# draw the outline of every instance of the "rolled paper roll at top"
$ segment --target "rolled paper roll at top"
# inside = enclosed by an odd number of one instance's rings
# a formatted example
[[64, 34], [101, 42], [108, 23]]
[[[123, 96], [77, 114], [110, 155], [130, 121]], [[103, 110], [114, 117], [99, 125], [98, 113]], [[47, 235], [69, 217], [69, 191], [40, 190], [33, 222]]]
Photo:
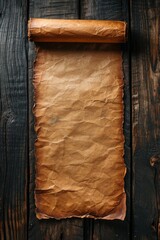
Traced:
[[122, 21], [100, 20], [77, 20], [55, 19], [44, 19], [34, 18], [29, 20], [28, 25], [28, 34], [29, 40], [36, 42], [80, 42], [111, 43], [122, 43], [126, 42], [126, 23]]

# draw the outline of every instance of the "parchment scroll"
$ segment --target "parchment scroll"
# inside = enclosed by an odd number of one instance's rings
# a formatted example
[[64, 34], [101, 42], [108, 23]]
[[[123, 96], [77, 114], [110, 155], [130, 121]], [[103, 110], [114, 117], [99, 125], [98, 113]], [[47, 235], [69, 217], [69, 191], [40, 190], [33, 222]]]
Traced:
[[[122, 22], [102, 21], [58, 20], [34, 19], [29, 21], [29, 37], [34, 40], [42, 43], [37, 43], [37, 55], [34, 70], [34, 76], [35, 104], [34, 108], [35, 124], [35, 130], [37, 134], [37, 139], [35, 144], [36, 166], [36, 187], [35, 192], [36, 214], [39, 219], [46, 218], [55, 218], [57, 219], [75, 217], [88, 217], [100, 219], [119, 219], [124, 220], [126, 212], [126, 195], [124, 189], [124, 178], [126, 171], [123, 157], [124, 153], [123, 118], [123, 82], [121, 50], [119, 44], [110, 44], [106, 42], [125, 42], [126, 24]], [[102, 43], [78, 43], [81, 42], [100, 42], [100, 38]], [[64, 43], [55, 43], [60, 38]]]

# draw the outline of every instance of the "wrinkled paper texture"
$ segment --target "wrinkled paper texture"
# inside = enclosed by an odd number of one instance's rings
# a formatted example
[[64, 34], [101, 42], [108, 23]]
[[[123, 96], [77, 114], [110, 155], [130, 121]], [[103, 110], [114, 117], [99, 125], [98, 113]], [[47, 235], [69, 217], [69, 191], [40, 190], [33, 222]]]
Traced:
[[96, 20], [64, 19], [50, 19], [34, 18], [29, 20], [28, 25], [28, 35], [29, 39], [38, 42], [81, 42], [116, 43], [124, 43], [126, 40], [126, 23], [123, 21], [101, 20]]
[[39, 43], [37, 47], [37, 56], [35, 64], [34, 84], [35, 94], [35, 105], [34, 109], [35, 121], [35, 128], [37, 135], [37, 139], [35, 144], [36, 166], [36, 187], [35, 191], [36, 213], [38, 218], [54, 218], [59, 219], [73, 217], [88, 217], [100, 219], [124, 219], [126, 212], [126, 195], [124, 189], [124, 178], [126, 171], [123, 157], [124, 153], [123, 118], [123, 85], [122, 60], [120, 46], [108, 44], [54, 43]]

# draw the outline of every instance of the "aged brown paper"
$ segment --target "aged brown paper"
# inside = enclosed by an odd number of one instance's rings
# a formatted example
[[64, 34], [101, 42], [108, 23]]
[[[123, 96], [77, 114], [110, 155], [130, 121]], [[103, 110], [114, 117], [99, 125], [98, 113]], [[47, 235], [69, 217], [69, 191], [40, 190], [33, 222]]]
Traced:
[[37, 139], [35, 144], [36, 166], [36, 187], [35, 191], [36, 213], [38, 218], [54, 218], [59, 219], [73, 217], [88, 217], [100, 219], [124, 219], [126, 212], [126, 195], [124, 189], [124, 178], [126, 171], [123, 157], [124, 153], [123, 118], [123, 85], [122, 60], [120, 46], [112, 44], [55, 43], [39, 43], [37, 46], [37, 56], [35, 64], [34, 84], [35, 94], [35, 104], [34, 108], [35, 122], [35, 128], [37, 135]]
[[38, 42], [81, 42], [116, 43], [122, 43], [126, 41], [126, 23], [122, 21], [100, 20], [82, 20], [76, 19], [78, 20], [55, 19], [48, 19], [34, 18], [29, 20], [28, 26], [29, 30], [28, 33], [29, 39]]

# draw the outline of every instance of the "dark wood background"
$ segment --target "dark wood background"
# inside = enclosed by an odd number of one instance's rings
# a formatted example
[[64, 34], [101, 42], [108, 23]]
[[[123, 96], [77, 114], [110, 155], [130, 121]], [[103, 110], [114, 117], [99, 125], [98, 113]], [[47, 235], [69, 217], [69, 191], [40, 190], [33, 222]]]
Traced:
[[[5, 240], [110, 240], [160, 240], [160, 223], [160, 152], [160, 0], [154, 0], [31, 0], [0, 0], [0, 110], [1, 114], [0, 143], [0, 239]], [[128, 170], [125, 178], [127, 197], [127, 215], [125, 221], [110, 221], [85, 219], [51, 220], [37, 220], [35, 216], [34, 195], [34, 167], [35, 163], [34, 154], [34, 142], [35, 138], [34, 127], [34, 121], [32, 113], [33, 99], [33, 88], [32, 84], [33, 70], [33, 63], [35, 55], [35, 47], [33, 43], [29, 43], [27, 37], [27, 22], [30, 17], [81, 19], [104, 19], [125, 20], [128, 24], [128, 43], [122, 46], [123, 53], [124, 87], [125, 120], [124, 124], [125, 144], [125, 160]]]

